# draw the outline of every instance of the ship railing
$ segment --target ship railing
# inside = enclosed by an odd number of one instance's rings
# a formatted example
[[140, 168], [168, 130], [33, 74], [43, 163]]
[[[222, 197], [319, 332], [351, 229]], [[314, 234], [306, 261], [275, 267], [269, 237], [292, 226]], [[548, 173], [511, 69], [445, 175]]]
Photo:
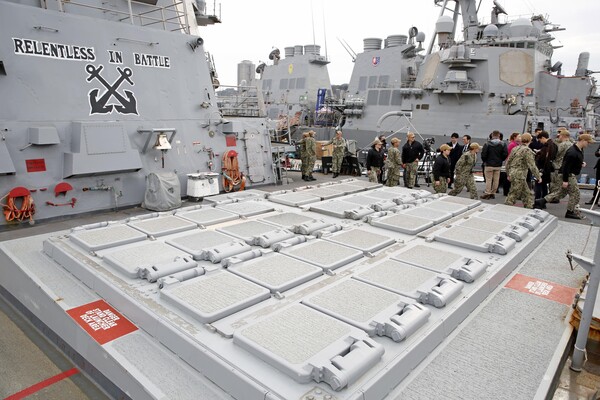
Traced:
[[221, 113], [225, 116], [227, 116], [261, 117], [265, 115], [264, 110], [264, 103], [262, 99], [261, 92], [257, 90], [256, 86], [238, 86], [220, 85], [224, 90], [217, 92], [217, 103]]
[[139, 26], [148, 26], [161, 24], [163, 30], [176, 31], [181, 31], [188, 34], [190, 33], [190, 28], [188, 22], [187, 8], [184, 1], [175, 1], [171, 4], [167, 6], [157, 6], [150, 4], [136, 2], [136, 7], [144, 6], [149, 8], [145, 11], [134, 13], [132, 7], [131, 0], [127, 2], [129, 7], [128, 11], [105, 7], [100, 7], [75, 1], [61, 0], [61, 9], [64, 9], [64, 5], [75, 6], [101, 11], [107, 13], [115, 14], [122, 17], [118, 19], [121, 22], [129, 20], [133, 26], [138, 21]]
[[456, 84], [456, 87], [460, 90], [473, 90], [480, 91], [482, 86], [480, 82], [476, 81], [467, 81], [465, 82], [441, 82], [440, 84], [440, 88], [442, 89], [446, 89], [450, 87], [450, 85], [452, 85]]

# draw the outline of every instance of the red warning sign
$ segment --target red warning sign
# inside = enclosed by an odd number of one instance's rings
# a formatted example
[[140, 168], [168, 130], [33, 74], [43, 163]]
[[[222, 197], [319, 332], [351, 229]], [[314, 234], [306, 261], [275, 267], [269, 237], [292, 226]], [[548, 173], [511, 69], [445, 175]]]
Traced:
[[101, 345], [132, 332], [138, 329], [135, 325], [124, 317], [107, 303], [103, 300], [99, 300], [94, 302], [68, 310], [67, 313], [87, 332]]
[[25, 160], [26, 165], [26, 169], [28, 173], [35, 172], [42, 172], [46, 171], [46, 168], [45, 159], [27, 159], [29, 160]]
[[578, 289], [569, 287], [520, 274], [517, 274], [504, 286], [524, 293], [528, 293], [534, 295], [567, 305], [571, 305], [578, 290]]

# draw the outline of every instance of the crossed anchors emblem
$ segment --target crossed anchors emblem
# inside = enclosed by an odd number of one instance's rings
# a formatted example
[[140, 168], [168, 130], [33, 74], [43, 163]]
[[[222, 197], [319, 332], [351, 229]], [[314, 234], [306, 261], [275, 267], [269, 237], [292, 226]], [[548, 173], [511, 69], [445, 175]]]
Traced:
[[[137, 109], [137, 101], [133, 93], [128, 90], [124, 90], [124, 95], [118, 92], [119, 87], [126, 80], [132, 87], [135, 83], [131, 80], [132, 72], [130, 68], [123, 68], [117, 67], [120, 76], [111, 86], [100, 74], [103, 69], [102, 65], [96, 67], [89, 63], [86, 67], [86, 72], [89, 74], [85, 81], [90, 82], [96, 78], [107, 90], [101, 95], [99, 95], [100, 89], [92, 89], [89, 93], [89, 99], [91, 110], [91, 114], [109, 114], [114, 110], [119, 113], [124, 114], [138, 114]], [[120, 104], [108, 103], [114, 97]]]

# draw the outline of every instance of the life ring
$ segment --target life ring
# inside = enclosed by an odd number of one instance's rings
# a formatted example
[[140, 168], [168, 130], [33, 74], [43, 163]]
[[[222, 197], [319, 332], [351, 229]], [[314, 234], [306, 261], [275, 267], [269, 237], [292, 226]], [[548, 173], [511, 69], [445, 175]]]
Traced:
[[226, 192], [235, 191], [240, 191], [244, 190], [246, 178], [239, 168], [238, 160], [237, 156], [238, 156], [237, 152], [233, 150], [229, 150], [223, 154], [222, 161], [223, 187]]
[[[18, 221], [22, 221], [28, 218], [32, 223], [35, 212], [35, 206], [29, 190], [23, 187], [15, 187], [6, 196], [6, 204], [2, 206], [5, 219], [8, 222], [16, 220]], [[20, 202], [20, 207], [16, 204]]]

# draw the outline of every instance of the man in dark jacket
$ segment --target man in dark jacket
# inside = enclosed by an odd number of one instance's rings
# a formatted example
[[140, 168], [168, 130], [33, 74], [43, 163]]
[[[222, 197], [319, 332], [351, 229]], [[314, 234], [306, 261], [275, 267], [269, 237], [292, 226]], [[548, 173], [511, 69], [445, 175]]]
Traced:
[[434, 189], [436, 193], [442, 193], [446, 194], [447, 190], [447, 183], [450, 182], [450, 162], [448, 158], [451, 150], [450, 146], [444, 143], [440, 148], [440, 154], [436, 158], [433, 165], [433, 171], [432, 171], [434, 183]]
[[565, 218], [580, 219], [586, 218], [578, 210], [580, 195], [577, 180], [577, 175], [579, 175], [583, 166], [585, 166], [583, 150], [590, 144], [594, 142], [594, 138], [589, 134], [581, 134], [577, 142], [566, 151], [560, 170], [562, 178], [562, 184], [558, 191], [553, 192], [542, 198], [535, 201], [535, 208], [545, 208], [547, 203], [556, 199], [560, 200], [569, 194], [569, 199]]
[[451, 141], [446, 144], [451, 148], [450, 153], [448, 159], [450, 163], [450, 182], [448, 185], [448, 189], [451, 189], [454, 181], [454, 176], [455, 168], [456, 164], [462, 155], [464, 146], [459, 144], [458, 141], [459, 137], [458, 133], [454, 132], [451, 136]]
[[420, 187], [415, 183], [418, 170], [418, 162], [424, 157], [424, 149], [421, 143], [415, 140], [415, 134], [411, 132], [408, 132], [407, 137], [407, 141], [402, 148], [402, 153], [401, 158], [403, 163], [404, 173], [406, 175], [406, 179], [405, 183], [407, 188]]
[[535, 192], [535, 199], [542, 198], [548, 194], [548, 186], [551, 181], [551, 175], [554, 170], [553, 166], [553, 162], [556, 156], [558, 148], [556, 144], [550, 139], [547, 131], [541, 131], [538, 135], [537, 139], [542, 145], [542, 146], [535, 156], [535, 162], [542, 176], [542, 183], [535, 183], [534, 194]]
[[508, 155], [508, 152], [506, 144], [500, 140], [500, 131], [492, 131], [491, 140], [485, 143], [480, 157], [485, 165], [485, 174], [486, 188], [484, 193], [481, 197], [481, 199], [491, 199], [495, 198], [495, 194], [499, 186], [500, 172], [503, 162]]
[[[585, 203], [585, 204], [590, 205], [594, 204], [595, 201], [597, 205], [600, 205], [600, 199], [598, 196], [598, 185], [600, 181], [600, 158], [598, 158], [594, 168], [596, 170], [595, 174], [596, 182], [593, 194], [591, 200]], [[595, 157], [600, 157], [600, 146], [599, 146], [595, 153]]]

